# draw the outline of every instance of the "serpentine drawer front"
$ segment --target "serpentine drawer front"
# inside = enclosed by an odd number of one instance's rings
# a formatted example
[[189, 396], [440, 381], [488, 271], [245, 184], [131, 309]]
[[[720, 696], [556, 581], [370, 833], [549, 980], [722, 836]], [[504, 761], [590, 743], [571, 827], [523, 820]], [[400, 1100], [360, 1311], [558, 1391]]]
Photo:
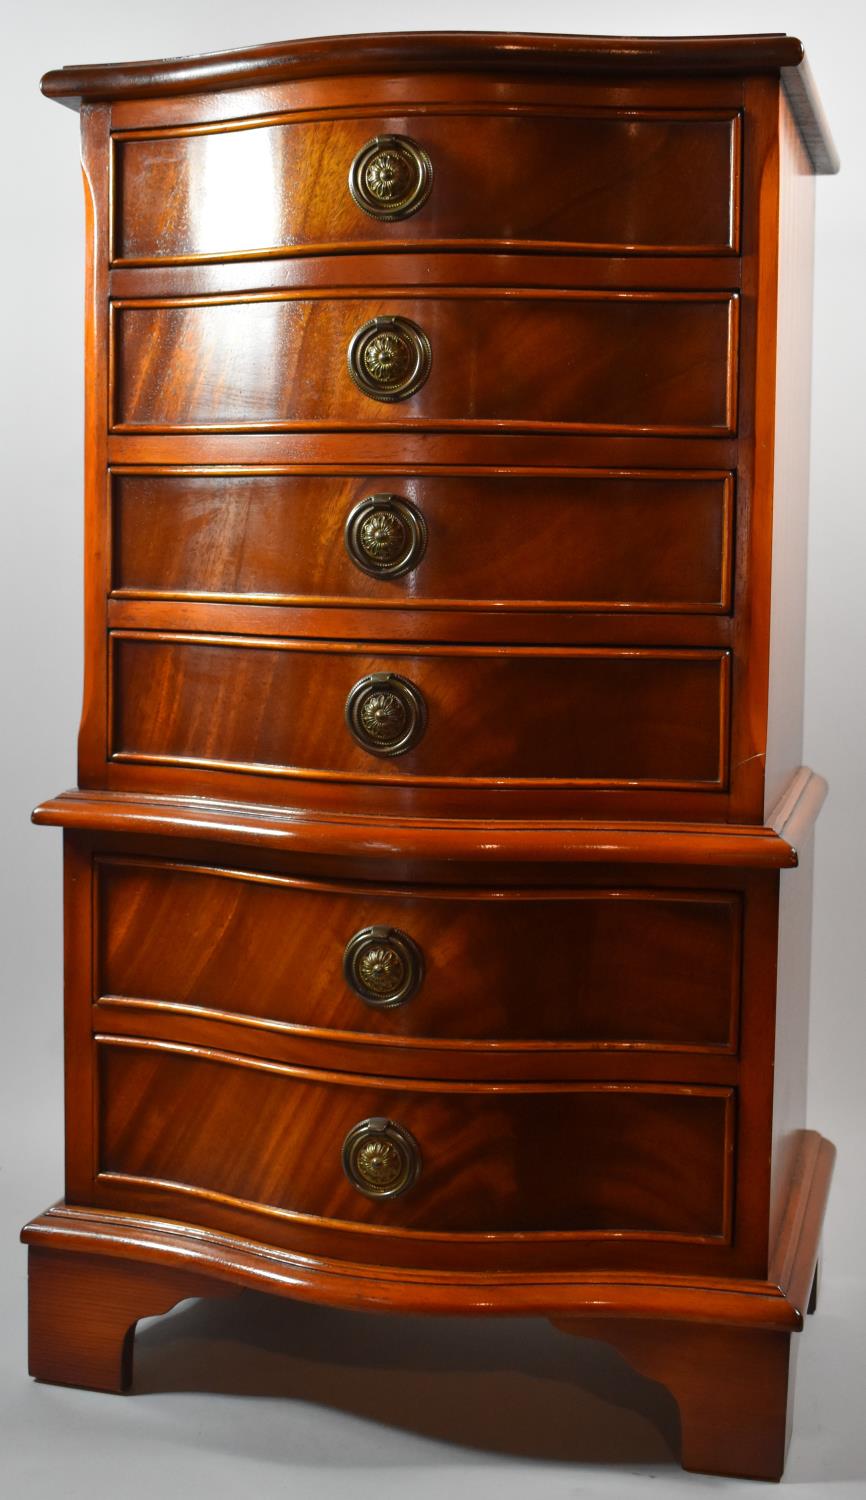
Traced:
[[208, 868], [111, 856], [97, 862], [98, 962], [94, 995], [100, 1014], [121, 1009], [139, 1023], [146, 1011], [239, 1019], [276, 1031], [281, 1027], [317, 1034], [367, 1036], [400, 1044], [401, 1066], [408, 1066], [405, 1046], [474, 1045], [476, 1066], [499, 1067], [498, 1048], [546, 1045], [554, 1061], [563, 1046], [732, 1052], [736, 1047], [741, 975], [742, 897], [738, 891], [621, 885], [552, 890], [368, 889], [297, 880], [259, 870]]
[[686, 1468], [777, 1479], [784, 1463], [789, 1351], [814, 1275], [833, 1148], [804, 1126], [811, 829], [825, 784], [800, 764], [813, 171], [833, 171], [835, 156], [797, 42], [789, 38], [617, 39], [413, 34], [294, 42], [175, 62], [65, 69], [44, 79], [44, 91], [81, 109], [87, 207], [86, 660], [77, 788], [36, 810], [36, 820], [65, 827], [66, 1200], [29, 1224], [31, 1370], [40, 1379], [119, 1390], [130, 1384], [133, 1323], [186, 1297], [245, 1286], [340, 1306], [418, 1313], [528, 1314], [612, 1343], [678, 1400]]
[[367, 646], [236, 637], [157, 636], [117, 632], [112, 638], [114, 713], [112, 755], [119, 760], [207, 764], [307, 777], [455, 782], [549, 781], [723, 786], [725, 780], [728, 664], [725, 652], [568, 648], [554, 655], [526, 649], [476, 651], [456, 647], [398, 651]]
[[[555, 1092], [501, 1088], [451, 1092], [433, 1084], [421, 1089], [359, 1077], [342, 1081], [219, 1053], [106, 1037], [99, 1042], [99, 1156], [97, 1184], [119, 1178], [146, 1195], [150, 1187], [199, 1195], [213, 1194], [230, 1206], [249, 1206], [338, 1224], [361, 1223], [376, 1230], [463, 1235], [570, 1233], [671, 1236], [693, 1241], [729, 1239], [734, 1105], [731, 1089], [633, 1084], [563, 1085]], [[403, 1177], [376, 1176], [376, 1158], [347, 1171], [343, 1152], [349, 1130], [367, 1118], [393, 1119], [408, 1138], [402, 1151], [409, 1163]], [[215, 1159], [209, 1143], [213, 1137], [235, 1142], [230, 1156]], [[561, 1144], [573, 1142], [567, 1173], [563, 1172]], [[380, 1196], [376, 1189], [399, 1185], [399, 1193]]]
[[566, 292], [542, 295], [530, 289], [482, 293], [468, 286], [432, 296], [378, 295], [249, 294], [244, 297], [154, 301], [125, 298], [112, 303], [113, 430], [161, 432], [423, 426], [452, 428], [479, 427], [684, 436], [732, 435], [736, 426], [738, 299], [730, 292]]
[[[243, 129], [188, 129], [115, 135], [116, 258], [131, 263], [315, 249], [386, 248], [397, 243], [553, 247], [645, 253], [729, 253], [736, 250], [739, 201], [739, 115], [731, 111], [708, 112], [612, 110], [585, 115], [538, 110], [422, 112], [318, 120], [288, 116], [244, 123]], [[220, 182], [220, 197], [201, 199], [201, 188], [211, 178]]]
[[112, 474], [112, 592], [115, 598], [163, 598], [409, 607], [533, 608], [722, 613], [729, 607], [733, 508], [733, 475], [646, 471], [625, 475], [600, 471], [563, 476], [393, 475], [302, 474], [138, 469]]

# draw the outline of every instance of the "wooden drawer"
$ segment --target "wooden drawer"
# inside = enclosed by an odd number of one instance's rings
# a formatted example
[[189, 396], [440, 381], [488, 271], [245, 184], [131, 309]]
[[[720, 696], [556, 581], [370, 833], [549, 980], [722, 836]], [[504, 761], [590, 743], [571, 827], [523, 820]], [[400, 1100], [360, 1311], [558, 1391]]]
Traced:
[[[112, 693], [109, 754], [116, 760], [199, 766], [343, 781], [475, 785], [591, 785], [723, 788], [727, 774], [729, 654], [720, 650], [568, 649], [368, 646], [354, 643], [117, 631], [110, 637]], [[367, 743], [358, 743], [349, 728], [350, 717]]]
[[470, 607], [721, 612], [729, 608], [733, 478], [730, 474], [648, 471], [633, 473], [579, 472], [566, 476], [401, 475], [149, 469], [112, 474], [112, 592], [120, 598], [178, 598], [415, 608]]
[[631, 887], [542, 890], [389, 889], [318, 883], [270, 873], [114, 857], [97, 859], [95, 998], [115, 1015], [197, 1015], [203, 1019], [240, 1021], [268, 1030], [374, 1040], [404, 1048], [459, 1047], [478, 1051], [607, 1047], [732, 1052], [736, 1045], [740, 987], [742, 900], [738, 892]]
[[[337, 1226], [362, 1225], [378, 1233], [461, 1236], [566, 1234], [650, 1237], [723, 1242], [730, 1241], [734, 1097], [730, 1088], [652, 1084], [569, 1084], [556, 1087], [449, 1085], [320, 1073], [218, 1052], [149, 1041], [101, 1037], [99, 1047], [97, 1183], [104, 1188], [136, 1186], [146, 1198], [147, 1189]], [[417, 1180], [397, 1197], [369, 1198], [352, 1185], [342, 1166], [343, 1143], [354, 1126], [370, 1118], [394, 1121], [411, 1138], [404, 1150], [417, 1169]], [[390, 1163], [366, 1163], [372, 1175]]]
[[[114, 138], [115, 258], [133, 263], [258, 255], [296, 249], [355, 249], [454, 244], [593, 251], [723, 253], [737, 249], [739, 120], [733, 111], [600, 110], [547, 114], [538, 109], [468, 110], [453, 107], [447, 112], [397, 112], [353, 118], [276, 117], [219, 126], [118, 133]], [[408, 136], [428, 154], [431, 173], [429, 196], [419, 209], [390, 223], [372, 216], [354, 202], [347, 183], [353, 160], [372, 139]], [[367, 175], [385, 196], [371, 201], [388, 213], [388, 181], [410, 193], [423, 172], [400, 148], [365, 162]]]
[[[116, 300], [112, 305], [112, 419], [115, 430], [181, 431], [402, 428], [549, 430], [720, 436], [736, 430], [737, 295], [727, 292], [578, 292], [488, 291], [469, 288], [409, 295], [397, 288], [367, 296], [352, 292], [265, 292], [245, 296]], [[362, 329], [369, 330], [359, 361], [384, 377], [390, 371], [423, 383], [404, 399], [378, 399], [358, 387], [349, 370], [348, 349]], [[369, 327], [377, 319], [392, 320], [375, 331]]]

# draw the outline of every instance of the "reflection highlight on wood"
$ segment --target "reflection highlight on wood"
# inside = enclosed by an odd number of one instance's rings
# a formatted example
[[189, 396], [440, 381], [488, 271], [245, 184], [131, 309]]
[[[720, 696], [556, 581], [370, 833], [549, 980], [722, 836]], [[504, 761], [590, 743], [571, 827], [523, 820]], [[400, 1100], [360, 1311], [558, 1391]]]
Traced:
[[[135, 1321], [188, 1295], [258, 1287], [288, 1297], [392, 1312], [545, 1315], [561, 1329], [609, 1341], [678, 1402], [689, 1470], [777, 1479], [784, 1463], [791, 1334], [802, 1331], [813, 1285], [834, 1150], [804, 1126], [811, 835], [827, 784], [801, 764], [812, 169], [833, 170], [834, 152], [798, 41], [791, 38], [594, 39], [460, 34], [306, 39], [191, 60], [69, 69], [47, 76], [45, 91], [78, 105], [87, 190], [85, 683], [79, 784], [34, 815], [64, 829], [66, 1200], [24, 1228], [31, 1249], [31, 1368], [40, 1379], [118, 1390], [128, 1382]], [[404, 195], [382, 138], [411, 138], [423, 180], [417, 211], [392, 221], [364, 211], [364, 194]], [[365, 395], [358, 331], [372, 320], [389, 319], [431, 352], [423, 383], [397, 367], [399, 351], [373, 322], [381, 378]], [[380, 151], [379, 178], [348, 170]]]

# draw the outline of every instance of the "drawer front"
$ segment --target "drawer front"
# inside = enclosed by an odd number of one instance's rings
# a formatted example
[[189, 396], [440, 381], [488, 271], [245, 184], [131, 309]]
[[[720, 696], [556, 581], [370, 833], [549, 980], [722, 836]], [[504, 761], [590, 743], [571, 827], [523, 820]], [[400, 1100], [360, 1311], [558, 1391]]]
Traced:
[[[420, 1085], [297, 1070], [229, 1054], [149, 1042], [102, 1038], [99, 1045], [98, 1170], [101, 1182], [148, 1184], [276, 1213], [394, 1233], [465, 1235], [565, 1234], [654, 1236], [723, 1242], [729, 1240], [734, 1102], [732, 1089], [676, 1085], [568, 1085], [555, 1088]], [[352, 1128], [369, 1119], [393, 1121], [401, 1135], [398, 1148], [416, 1178], [399, 1196], [370, 1198], [352, 1183], [343, 1167], [344, 1144]], [[398, 1162], [374, 1146], [354, 1167], [368, 1183], [387, 1185]]]
[[[555, 116], [527, 111], [370, 115], [360, 119], [281, 119], [229, 129], [160, 131], [114, 138], [115, 256], [133, 262], [253, 255], [284, 249], [382, 248], [443, 243], [646, 252], [726, 253], [736, 249], [739, 163], [739, 118], [730, 112], [699, 114], [607, 110], [582, 116], [564, 110]], [[372, 140], [397, 136], [415, 142], [430, 159], [426, 168], [401, 144], [375, 148], [358, 162], [357, 204], [348, 186], [352, 163]]]
[[[464, 289], [430, 296], [338, 294], [256, 293], [245, 297], [116, 301], [112, 308], [112, 406], [115, 429], [163, 431], [318, 428], [499, 428], [697, 435], [728, 435], [735, 429], [737, 296], [729, 293], [488, 293]], [[350, 344], [355, 352], [355, 379], [349, 369]], [[396, 398], [397, 388], [413, 392]]]
[[277, 875], [111, 858], [98, 860], [97, 997], [113, 997], [111, 1003], [230, 1019], [243, 1016], [267, 1025], [365, 1037], [406, 1046], [509, 1046], [636, 1047], [726, 1051], [735, 1049], [740, 984], [741, 900], [735, 892], [635, 889], [468, 893], [368, 889], [314, 884]]
[[636, 610], [721, 612], [729, 607], [733, 480], [729, 474], [664, 473], [491, 476], [361, 475], [150, 471], [113, 473], [112, 482], [112, 588], [120, 597], [165, 597], [433, 608], [438, 606]]
[[537, 784], [649, 785], [719, 789], [725, 784], [728, 716], [728, 656], [724, 651], [563, 649], [546, 653], [527, 648], [388, 648], [274, 639], [115, 632], [112, 636], [111, 756], [118, 760], [184, 764], [349, 781], [470, 785]]

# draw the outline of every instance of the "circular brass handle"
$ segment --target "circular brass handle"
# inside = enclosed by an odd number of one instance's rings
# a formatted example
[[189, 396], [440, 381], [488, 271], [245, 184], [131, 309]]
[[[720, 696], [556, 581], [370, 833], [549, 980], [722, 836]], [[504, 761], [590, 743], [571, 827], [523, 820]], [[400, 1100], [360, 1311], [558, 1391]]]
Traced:
[[349, 372], [354, 383], [366, 395], [381, 402], [393, 402], [406, 399], [417, 392], [428, 378], [432, 360], [430, 343], [422, 329], [409, 319], [397, 316], [379, 316], [364, 324], [352, 337], [347, 354]]
[[419, 1148], [410, 1132], [395, 1122], [383, 1117], [372, 1117], [359, 1122], [346, 1135], [342, 1151], [343, 1168], [348, 1179], [359, 1192], [372, 1199], [394, 1198], [407, 1191], [417, 1180], [423, 1165]]
[[414, 505], [391, 494], [374, 494], [363, 499], [354, 506], [347, 519], [345, 529], [345, 545], [352, 562], [363, 571], [374, 577], [392, 578], [413, 570], [424, 555], [427, 536], [424, 518]]
[[361, 678], [351, 689], [346, 702], [345, 712], [348, 728], [359, 745], [372, 754], [390, 757], [405, 754], [420, 740], [426, 726], [426, 705], [420, 690], [408, 680], [396, 674], [378, 673]]
[[416, 993], [423, 979], [424, 967], [422, 952], [412, 938], [398, 929], [385, 926], [370, 926], [355, 933], [346, 946], [343, 961], [344, 975], [349, 986], [366, 1004], [379, 1009], [394, 1008], [404, 1004]]
[[413, 140], [405, 136], [389, 135], [374, 138], [365, 144], [354, 157], [349, 174], [349, 190], [356, 205], [373, 218], [387, 222], [405, 219], [417, 212], [427, 200], [432, 189], [433, 175], [432, 163], [426, 151]]

